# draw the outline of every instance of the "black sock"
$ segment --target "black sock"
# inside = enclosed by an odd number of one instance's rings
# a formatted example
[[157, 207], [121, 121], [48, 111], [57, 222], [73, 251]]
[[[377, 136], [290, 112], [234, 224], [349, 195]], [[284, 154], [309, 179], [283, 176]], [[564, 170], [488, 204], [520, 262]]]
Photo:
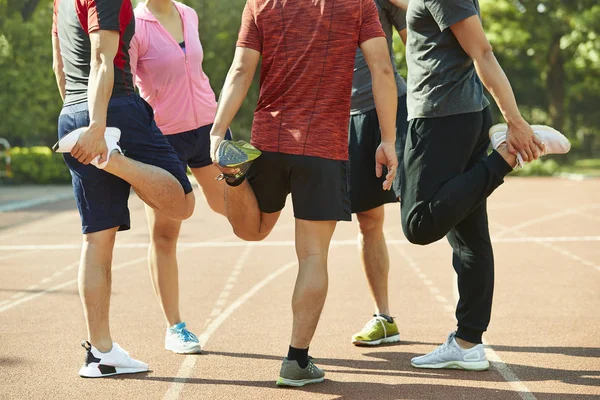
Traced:
[[306, 368], [308, 365], [308, 348], [306, 349], [300, 349], [289, 346], [289, 348], [287, 358], [289, 360], [296, 360], [301, 368]]
[[376, 315], [376, 316], [380, 316], [384, 318], [387, 322], [391, 324], [395, 322], [394, 321], [393, 317], [391, 317], [385, 314], [381, 313], [377, 314]]

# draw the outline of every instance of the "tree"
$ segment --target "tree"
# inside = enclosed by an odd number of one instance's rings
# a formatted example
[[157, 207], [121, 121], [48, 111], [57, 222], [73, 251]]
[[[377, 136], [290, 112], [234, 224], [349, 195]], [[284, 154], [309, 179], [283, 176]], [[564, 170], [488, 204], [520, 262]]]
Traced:
[[599, 131], [600, 117], [590, 104], [598, 104], [600, 97], [600, 4], [597, 0], [482, 0], [481, 5], [485, 29], [496, 54], [513, 85], [518, 101], [531, 121], [550, 124], [573, 138], [586, 136]]

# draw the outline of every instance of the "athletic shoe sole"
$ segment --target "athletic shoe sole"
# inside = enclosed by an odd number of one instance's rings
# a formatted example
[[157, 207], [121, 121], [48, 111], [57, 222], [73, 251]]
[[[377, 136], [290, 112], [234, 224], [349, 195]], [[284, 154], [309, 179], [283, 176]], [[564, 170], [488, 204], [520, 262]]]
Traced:
[[173, 347], [169, 347], [165, 346], [165, 350], [167, 350], [177, 354], [198, 354], [202, 353], [201, 345], [199, 343], [197, 346], [187, 349], [178, 349]]
[[401, 335], [397, 334], [388, 337], [372, 341], [367, 341], [353, 340], [352, 343], [356, 346], [376, 346], [381, 344], [392, 343], [400, 342], [400, 336]]
[[117, 375], [126, 374], [133, 374], [137, 373], [148, 372], [148, 368], [125, 368], [115, 367], [104, 365], [99, 366], [101, 367], [82, 367], [79, 372], [79, 375], [84, 378], [99, 378]]
[[279, 378], [276, 383], [276, 385], [281, 386], [285, 386], [300, 387], [304, 386], [308, 384], [320, 383], [324, 381], [324, 377], [312, 379], [294, 380], [287, 379], [280, 377]]
[[474, 362], [450, 361], [444, 363], [432, 364], [424, 364], [418, 365], [412, 362], [411, 361], [411, 365], [416, 368], [429, 369], [459, 369], [473, 371], [484, 371], [489, 369], [489, 363], [486, 359], [486, 361]]

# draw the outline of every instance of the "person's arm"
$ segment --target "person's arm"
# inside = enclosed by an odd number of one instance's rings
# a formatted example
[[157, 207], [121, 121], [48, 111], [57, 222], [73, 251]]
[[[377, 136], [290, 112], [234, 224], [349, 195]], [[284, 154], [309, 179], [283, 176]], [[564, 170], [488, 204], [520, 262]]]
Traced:
[[390, 188], [396, 172], [397, 162], [397, 156], [395, 152], [396, 128], [396, 121], [398, 94], [393, 68], [391, 62], [385, 37], [377, 37], [360, 43], [360, 47], [364, 55], [372, 77], [372, 89], [380, 126], [382, 142], [376, 153], [376, 174], [379, 178], [382, 173], [382, 164], [386, 164], [388, 168], [388, 172], [384, 186], [386, 190]]
[[119, 32], [110, 30], [97, 30], [90, 33], [91, 52], [90, 71], [88, 83], [88, 103], [90, 123], [89, 127], [83, 132], [71, 153], [77, 160], [88, 165], [96, 156], [100, 155], [99, 162], [103, 162], [107, 155], [107, 148], [104, 137], [108, 105], [112, 93], [114, 82], [114, 59], [117, 53], [119, 41]]
[[450, 28], [463, 49], [472, 59], [478, 75], [484, 85], [493, 97], [508, 125], [506, 141], [509, 151], [514, 154], [519, 153], [524, 161], [531, 161], [538, 158], [541, 152], [542, 144], [534, 134], [532, 129], [520, 114], [512, 88], [503, 70], [499, 64], [493, 52], [492, 47], [486, 37], [480, 19], [476, 14], [450, 26]]
[[401, 9], [406, 11], [408, 8], [408, 6], [409, 0], [389, 0], [390, 3]]
[[251, 85], [261, 56], [260, 52], [250, 48], [242, 47], [237, 47], [235, 53], [233, 61], [227, 76], [219, 98], [215, 119], [211, 131], [211, 158], [215, 160], [215, 153], [219, 144], [223, 139], [227, 130], [241, 106]]
[[405, 28], [403, 29], [398, 31], [400, 37], [404, 45], [406, 46], [407, 38], [407, 29]]
[[53, 59], [53, 64], [52, 66], [61, 98], [63, 102], [66, 94], [65, 84], [66, 86], [65, 74], [63, 68], [63, 62], [62, 57], [60, 51], [60, 45], [58, 36], [52, 35]]

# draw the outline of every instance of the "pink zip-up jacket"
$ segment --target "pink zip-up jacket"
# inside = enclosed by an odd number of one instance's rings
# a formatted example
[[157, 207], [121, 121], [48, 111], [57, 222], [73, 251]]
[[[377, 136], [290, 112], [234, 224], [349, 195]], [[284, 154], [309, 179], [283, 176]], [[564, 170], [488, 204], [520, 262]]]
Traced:
[[132, 73], [141, 95], [154, 109], [156, 123], [165, 135], [181, 133], [214, 123], [217, 103], [208, 78], [202, 69], [203, 51], [198, 32], [198, 16], [192, 8], [174, 1], [175, 6], [179, 12], [182, 19], [186, 52], [182, 50], [179, 44], [163, 27], [142, 2], [134, 9], [136, 29], [130, 47], [130, 58]]

